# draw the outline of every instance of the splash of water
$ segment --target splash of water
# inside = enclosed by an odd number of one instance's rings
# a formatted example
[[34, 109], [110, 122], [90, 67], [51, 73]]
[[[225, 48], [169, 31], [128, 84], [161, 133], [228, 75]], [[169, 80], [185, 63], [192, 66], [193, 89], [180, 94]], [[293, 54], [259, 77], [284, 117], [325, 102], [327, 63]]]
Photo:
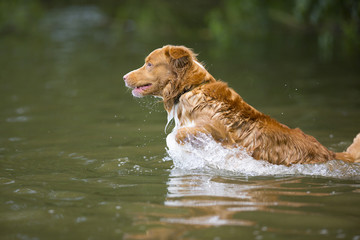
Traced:
[[345, 179], [360, 179], [360, 164], [356, 163], [346, 163], [342, 161], [333, 160], [323, 164], [294, 164], [290, 166], [279, 165], [275, 165], [263, 160], [256, 160], [249, 155], [244, 149], [238, 148], [229, 149], [216, 142], [210, 137], [204, 134], [193, 139], [193, 141], [180, 145], [175, 140], [176, 131], [174, 131], [167, 136], [167, 152], [174, 164], [174, 168], [186, 170], [222, 170], [231, 172], [235, 174], [250, 176], [268, 176], [291, 175], [306, 175], [338, 178]]

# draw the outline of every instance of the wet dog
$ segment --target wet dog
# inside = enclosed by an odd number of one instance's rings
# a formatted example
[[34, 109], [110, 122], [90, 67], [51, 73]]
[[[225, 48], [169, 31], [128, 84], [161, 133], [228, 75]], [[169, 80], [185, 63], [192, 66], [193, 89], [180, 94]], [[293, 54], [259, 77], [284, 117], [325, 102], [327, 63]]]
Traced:
[[355, 138], [353, 143], [345, 152], [337, 153], [329, 150], [321, 144], [313, 137], [306, 134], [298, 128], [292, 129], [278, 122], [267, 115], [260, 112], [248, 104], [231, 88], [224, 82], [216, 80], [198, 61], [195, 54], [189, 49], [183, 46], [172, 46], [168, 45], [155, 50], [146, 57], [144, 66], [130, 72], [123, 77], [127, 87], [132, 88], [132, 93], [136, 98], [150, 95], [159, 97], [163, 99], [165, 109], [168, 113], [168, 120], [175, 119], [176, 140], [180, 145], [191, 141], [201, 134], [205, 134], [210, 136], [225, 147], [243, 147], [253, 158], [265, 160], [275, 164], [289, 165], [299, 163], [323, 163], [327, 161], [336, 159], [351, 162], [360, 162], [360, 134]]

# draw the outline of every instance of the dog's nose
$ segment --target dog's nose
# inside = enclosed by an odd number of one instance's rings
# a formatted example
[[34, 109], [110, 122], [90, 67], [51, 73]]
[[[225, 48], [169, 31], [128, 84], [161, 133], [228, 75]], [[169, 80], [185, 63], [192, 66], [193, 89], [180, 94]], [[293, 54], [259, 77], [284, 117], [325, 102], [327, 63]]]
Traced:
[[123, 79], [125, 82], [128, 76], [128, 74], [127, 74], [123, 76]]

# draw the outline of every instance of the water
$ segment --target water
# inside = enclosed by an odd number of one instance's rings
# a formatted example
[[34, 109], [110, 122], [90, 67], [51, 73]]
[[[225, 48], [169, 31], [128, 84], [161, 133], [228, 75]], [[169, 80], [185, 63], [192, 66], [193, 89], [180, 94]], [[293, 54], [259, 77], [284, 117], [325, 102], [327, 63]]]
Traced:
[[[40, 34], [22, 36], [8, 35], [0, 39], [0, 178], [0, 239], [237, 239], [360, 239], [360, 192], [359, 165], [333, 162], [324, 165], [283, 167], [255, 161], [242, 152], [223, 152], [215, 143], [211, 143], [208, 154], [193, 151], [183, 159], [166, 146], [166, 114], [158, 99], [134, 99], [124, 85], [122, 75], [140, 66], [148, 52], [167, 43], [167, 39], [148, 42], [140, 40], [127, 41], [123, 35], [117, 44], [112, 31], [103, 25], [107, 17], [95, 6], [56, 9], [45, 14], [38, 25]], [[201, 53], [199, 59], [206, 62], [208, 70], [216, 77], [226, 81], [252, 105], [291, 127], [299, 127], [333, 150], [340, 151], [346, 148], [359, 131], [360, 101], [359, 69], [351, 63], [318, 63], [305, 48], [290, 56], [278, 49], [279, 56], [267, 55], [246, 57], [244, 48], [220, 54], [213, 51], [217, 46], [195, 41], [188, 46]], [[239, 165], [233, 155], [241, 156]]]

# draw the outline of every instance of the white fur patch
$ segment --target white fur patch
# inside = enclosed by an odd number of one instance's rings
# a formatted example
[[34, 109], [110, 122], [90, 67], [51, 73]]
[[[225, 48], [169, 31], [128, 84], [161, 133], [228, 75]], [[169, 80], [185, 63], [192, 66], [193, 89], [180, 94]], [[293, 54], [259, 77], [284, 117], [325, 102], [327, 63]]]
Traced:
[[172, 109], [168, 112], [167, 121], [167, 123], [164, 130], [166, 134], [166, 130], [168, 126], [172, 119], [174, 119], [175, 123], [175, 128], [179, 125], [179, 121], [177, 113], [178, 105], [179, 104], [175, 104]]
[[197, 61], [195, 60], [193, 60], [195, 63], [203, 69], [205, 69], [205, 67]]
[[[177, 129], [185, 127], [195, 127], [196, 125], [194, 121], [193, 120], [183, 119], [182, 124], [180, 124], [180, 120], [178, 117], [178, 111], [179, 107], [177, 103], [168, 113], [167, 119], [167, 123], [164, 130], [166, 134], [166, 131], [171, 120], [174, 120], [175, 125], [173, 129], [173, 131], [174, 133]], [[182, 114], [183, 116], [185, 115], [183, 114]]]

